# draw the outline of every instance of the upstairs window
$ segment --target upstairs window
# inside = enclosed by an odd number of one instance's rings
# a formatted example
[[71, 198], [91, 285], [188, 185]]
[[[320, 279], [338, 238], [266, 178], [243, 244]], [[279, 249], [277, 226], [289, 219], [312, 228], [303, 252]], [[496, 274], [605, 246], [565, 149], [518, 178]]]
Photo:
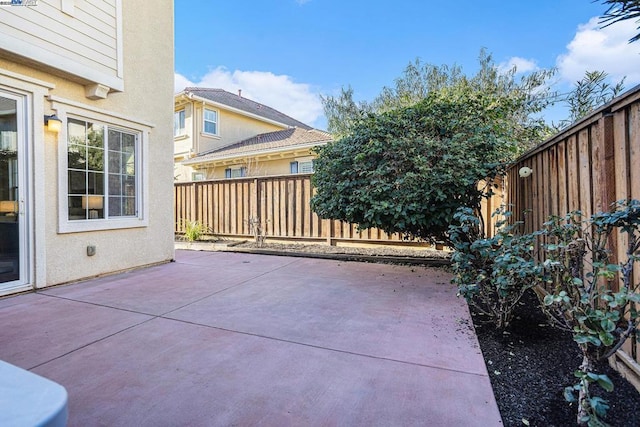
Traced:
[[184, 109], [179, 111], [174, 112], [174, 137], [185, 135], [186, 131], [185, 130], [185, 111]]
[[205, 133], [213, 135], [218, 135], [218, 113], [214, 110], [204, 109], [204, 122], [203, 129]]

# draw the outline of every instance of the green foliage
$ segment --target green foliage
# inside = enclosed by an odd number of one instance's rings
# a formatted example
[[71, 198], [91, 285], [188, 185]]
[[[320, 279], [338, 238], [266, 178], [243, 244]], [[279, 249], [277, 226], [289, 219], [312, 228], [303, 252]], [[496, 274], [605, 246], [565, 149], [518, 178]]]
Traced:
[[[611, 212], [597, 213], [587, 220], [578, 212], [573, 212], [563, 217], [552, 217], [545, 225], [544, 233], [549, 243], [545, 245], [545, 257], [546, 281], [552, 286], [552, 290], [543, 300], [544, 311], [557, 327], [571, 332], [583, 355], [583, 362], [579, 372], [580, 383], [572, 389], [579, 392], [579, 423], [597, 426], [606, 411], [606, 405], [603, 399], [590, 397], [588, 384], [597, 381], [606, 391], [609, 387], [608, 379], [593, 372], [596, 362], [607, 358], [619, 349], [640, 324], [640, 315], [635, 304], [640, 303], [640, 284], [632, 282], [634, 265], [640, 258], [640, 201], [618, 201]], [[607, 248], [609, 238], [616, 230], [626, 234], [628, 243], [626, 258], [616, 265], [609, 262], [611, 255]], [[619, 280], [618, 291], [613, 285], [615, 280]]]
[[536, 234], [522, 234], [517, 231], [522, 223], [509, 224], [510, 212], [505, 212], [504, 208], [499, 209], [492, 215], [501, 217], [497, 224], [495, 236], [488, 238], [482, 236], [480, 221], [471, 209], [461, 208], [454, 216], [456, 223], [450, 226], [449, 231], [455, 251], [452, 257], [454, 276], [452, 282], [458, 286], [458, 295], [462, 296], [490, 319], [498, 329], [505, 329], [512, 320], [514, 309], [524, 292], [540, 283], [543, 275], [543, 267], [536, 262], [534, 256], [534, 246]]
[[613, 85], [607, 82], [608, 78], [608, 74], [603, 71], [586, 71], [584, 77], [575, 83], [574, 88], [560, 100], [566, 103], [569, 109], [569, 117], [565, 120], [560, 121], [556, 129], [559, 130], [587, 116], [594, 110], [610, 101], [624, 91], [624, 79]]
[[323, 218], [338, 219], [357, 224], [362, 228], [377, 227], [389, 233], [398, 232], [408, 236], [434, 241], [448, 241], [447, 230], [456, 209], [462, 206], [478, 208], [483, 197], [490, 196], [491, 186], [480, 187], [479, 183], [484, 180], [489, 181], [503, 173], [505, 165], [519, 150], [511, 135], [513, 128], [509, 115], [513, 108], [513, 100], [488, 92], [478, 91], [470, 84], [428, 93], [426, 98], [413, 106], [376, 115], [372, 114], [358, 121], [350, 134], [319, 149], [313, 179], [317, 192], [312, 201], [312, 207]]
[[[635, 19], [637, 21], [640, 17], [640, 1], [636, 0], [603, 0], [602, 3], [609, 6], [602, 18], [601, 23], [607, 24], [604, 27], [614, 24], [614, 23], [630, 19]], [[640, 32], [629, 40], [630, 43], [640, 40]]]
[[184, 227], [184, 233], [183, 237], [185, 241], [192, 242], [197, 241], [201, 239], [204, 235], [209, 233], [210, 229], [200, 221], [196, 220], [190, 221], [184, 221], [183, 225]]
[[516, 79], [516, 68], [504, 72], [498, 68], [490, 54], [483, 49], [479, 55], [479, 69], [474, 76], [466, 76], [458, 66], [424, 64], [418, 59], [408, 65], [393, 87], [384, 87], [379, 95], [371, 102], [355, 102], [353, 98], [353, 88], [343, 89], [337, 97], [327, 96], [322, 98], [329, 130], [337, 139], [349, 135], [360, 120], [370, 114], [378, 114], [410, 107], [422, 101], [431, 93], [464, 88], [493, 97], [503, 107], [509, 104], [509, 109], [500, 108], [504, 119], [510, 123], [510, 136], [522, 152], [551, 135], [551, 128], [537, 115], [552, 102], [549, 80], [555, 74], [555, 70], [540, 70]]

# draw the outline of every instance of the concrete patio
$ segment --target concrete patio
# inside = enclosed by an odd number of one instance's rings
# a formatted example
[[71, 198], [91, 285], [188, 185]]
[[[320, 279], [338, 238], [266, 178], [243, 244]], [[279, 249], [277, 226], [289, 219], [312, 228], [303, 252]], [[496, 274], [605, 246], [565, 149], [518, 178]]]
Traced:
[[26, 369], [64, 385], [69, 393], [69, 426], [256, 426], [497, 426], [502, 424], [465, 302], [457, 297], [445, 271], [427, 268], [233, 253], [176, 251], [176, 262], [0, 300], [0, 359]]

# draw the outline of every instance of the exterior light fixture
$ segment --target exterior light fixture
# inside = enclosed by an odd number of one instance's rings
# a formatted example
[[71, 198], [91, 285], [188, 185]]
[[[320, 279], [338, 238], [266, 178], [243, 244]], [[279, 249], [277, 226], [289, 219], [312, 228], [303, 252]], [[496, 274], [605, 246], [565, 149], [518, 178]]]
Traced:
[[58, 133], [61, 131], [62, 125], [62, 120], [60, 119], [54, 114], [55, 115], [45, 115], [44, 118], [44, 123], [46, 127], [49, 132]]
[[522, 178], [526, 178], [530, 176], [533, 172], [534, 171], [530, 168], [525, 166], [519, 169], [519, 176]]

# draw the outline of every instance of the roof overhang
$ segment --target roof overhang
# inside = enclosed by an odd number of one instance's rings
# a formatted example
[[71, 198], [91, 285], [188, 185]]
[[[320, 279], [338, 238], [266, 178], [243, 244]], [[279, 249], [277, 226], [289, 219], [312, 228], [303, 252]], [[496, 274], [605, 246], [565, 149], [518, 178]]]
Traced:
[[328, 140], [319, 142], [309, 143], [286, 147], [281, 147], [264, 150], [256, 150], [226, 155], [217, 156], [213, 158], [204, 159], [192, 158], [181, 163], [192, 166], [196, 165], [217, 164], [230, 164], [236, 162], [241, 159], [250, 158], [260, 160], [270, 160], [296, 156], [306, 153], [312, 148], [325, 145], [331, 141]]
[[284, 129], [291, 128], [292, 126], [255, 114], [217, 102], [211, 100], [194, 94], [192, 92], [182, 91], [174, 96], [174, 106], [181, 106], [186, 104], [190, 101], [199, 102], [218, 108], [233, 112], [240, 115], [258, 120], [277, 126], [284, 128]]

